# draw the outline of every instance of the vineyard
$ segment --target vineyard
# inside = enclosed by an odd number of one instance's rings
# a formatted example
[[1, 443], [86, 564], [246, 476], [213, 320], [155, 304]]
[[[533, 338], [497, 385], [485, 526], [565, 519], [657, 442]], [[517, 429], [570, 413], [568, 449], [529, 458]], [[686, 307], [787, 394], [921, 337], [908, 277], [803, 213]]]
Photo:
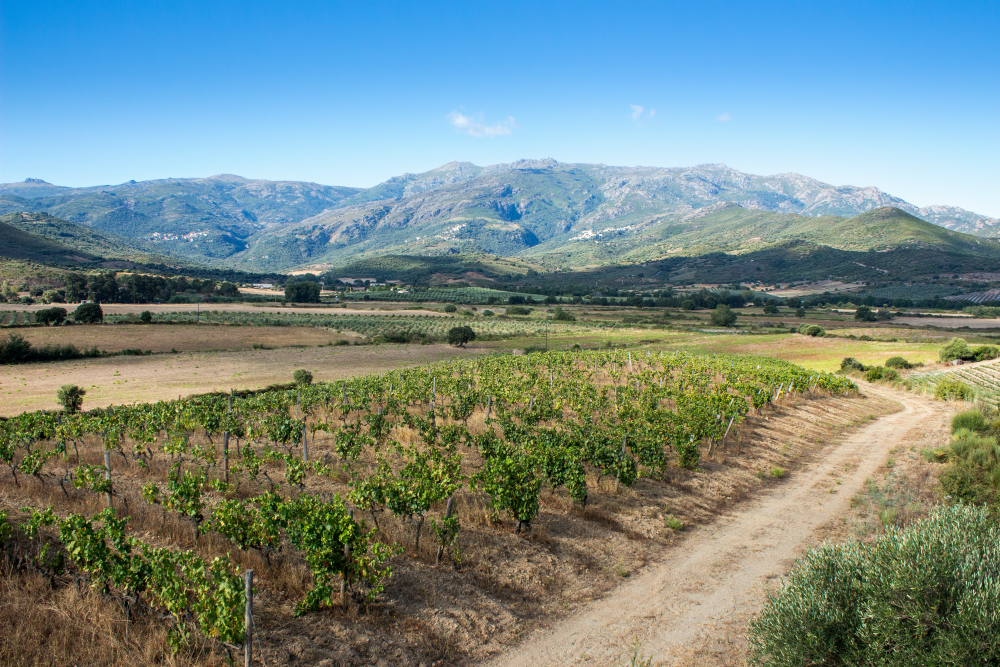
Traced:
[[939, 297], [946, 297], [958, 293], [960, 289], [949, 286], [926, 284], [892, 286], [848, 295], [852, 298], [856, 297], [861, 298], [871, 297], [877, 300], [907, 299], [917, 301]]
[[30, 325], [34, 323], [34, 314], [30, 311], [0, 311], [0, 326], [19, 326]]
[[[292, 326], [315, 327], [352, 332], [368, 338], [399, 332], [437, 339], [446, 339], [448, 331], [455, 326], [466, 325], [472, 326], [479, 339], [493, 339], [514, 336], [564, 332], [603, 328], [599, 325], [522, 319], [477, 318], [379, 314], [375, 315], [352, 315], [289, 313], [261, 313], [230, 311], [203, 311], [199, 313], [183, 311], [166, 313], [153, 313], [152, 323], [213, 324], [247, 327], [258, 326]], [[128, 323], [138, 321], [135, 315], [106, 315], [105, 320], [112, 323]]]
[[[0, 483], [10, 492], [48, 501], [26, 509], [20, 531], [40, 546], [31, 566], [53, 579], [74, 571], [106, 593], [160, 610], [170, 625], [169, 640], [175, 651], [205, 640], [232, 651], [245, 639], [247, 615], [241, 571], [254, 566], [261, 590], [294, 595], [294, 615], [306, 617], [324, 608], [366, 607], [379, 601], [403, 554], [430, 563], [461, 568], [473, 533], [490, 528], [533, 537], [542, 496], [562, 498], [566, 509], [615, 522], [591, 507], [596, 499], [624, 494], [642, 479], [668, 486], [677, 472], [698, 470], [704, 456], [725, 448], [746, 418], [789, 396], [843, 395], [857, 389], [845, 377], [811, 373], [785, 362], [766, 358], [606, 351], [486, 357], [282, 391], [202, 396], [186, 400], [122, 406], [75, 414], [25, 413], [0, 423], [0, 456], [9, 474]], [[495, 537], [479, 542], [481, 549], [501, 543]]]
[[504, 304], [512, 297], [520, 297], [526, 299], [531, 299], [539, 303], [543, 302], [546, 297], [543, 295], [514, 292], [478, 287], [466, 287], [464, 288], [432, 288], [421, 291], [398, 292], [396, 291], [347, 293], [339, 296], [345, 300], [362, 300], [404, 302], [432, 302], [483, 305], [488, 303], [491, 297], [495, 298], [497, 303]]
[[957, 381], [963, 383], [973, 393], [966, 400], [978, 400], [995, 410], [1000, 406], [1000, 361], [991, 361], [924, 373], [911, 374], [907, 379], [913, 389], [932, 395], [938, 393], [939, 386], [948, 381]]

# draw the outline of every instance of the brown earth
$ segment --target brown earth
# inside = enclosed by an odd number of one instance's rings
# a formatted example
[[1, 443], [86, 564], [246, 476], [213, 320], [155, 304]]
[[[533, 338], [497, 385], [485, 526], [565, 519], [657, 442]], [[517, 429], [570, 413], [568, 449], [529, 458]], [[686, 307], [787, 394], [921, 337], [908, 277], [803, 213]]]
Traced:
[[[872, 450], [882, 447], [900, 416], [880, 417], [898, 408], [889, 397], [792, 397], [750, 419], [709, 458], [705, 450], [699, 470], [688, 471], [671, 464], [663, 478], [641, 477], [632, 488], [618, 487], [611, 481], [589, 475], [590, 496], [585, 509], [573, 504], [563, 492], [542, 492], [540, 513], [529, 533], [515, 534], [509, 521], [491, 519], [480, 496], [467, 490], [459, 494], [460, 552], [446, 558], [446, 564], [434, 566], [434, 545], [426, 526], [421, 549], [413, 548], [414, 527], [381, 515], [379, 539], [404, 545], [403, 553], [391, 559], [394, 573], [381, 597], [365, 611], [328, 609], [297, 618], [291, 612], [309, 576], [295, 555], [277, 555], [271, 571], [255, 551], [239, 552], [214, 535], [198, 536], [189, 522], [162, 514], [139, 499], [142, 484], [150, 479], [162, 481], [170, 464], [161, 454], [148, 471], [117, 455], [113, 465], [119, 500], [129, 499], [130, 529], [148, 541], [210, 554], [229, 552], [240, 567], [253, 567], [261, 578], [256, 619], [264, 664], [357, 665], [469, 664], [500, 657], [528, 656], [539, 663], [562, 664], [582, 658], [581, 647], [598, 664], [614, 664], [632, 640], [632, 627], [605, 635], [605, 624], [562, 626], [559, 619], [629, 616], [636, 609], [654, 617], [634, 619], [640, 626], [669, 622], [674, 608], [691, 619], [687, 596], [698, 596], [725, 611], [729, 598], [705, 597], [718, 580], [748, 555], [729, 543], [747, 539], [747, 527], [733, 518], [774, 511], [773, 504], [822, 482], [824, 494], [836, 483], [830, 475], [816, 479], [818, 469], [840, 466], [846, 452], [858, 449], [858, 427], [884, 438]], [[24, 504], [55, 504], [57, 511], [97, 511], [102, 503], [93, 494], [70, 488], [65, 496], [56, 483], [22, 477], [18, 488], [8, 476], [0, 475], [0, 507], [13, 517]], [[797, 545], [817, 510], [810, 504], [785, 504], [779, 521], [765, 537], [778, 542], [785, 533]], [[543, 638], [551, 627], [583, 627], [594, 632], [596, 647], [575, 634], [552, 650]], [[345, 490], [344, 480], [310, 476], [307, 489], [324, 494]], [[84, 463], [100, 463], [102, 446], [96, 437], [79, 449]], [[322, 433], [310, 446], [311, 456], [331, 458], [333, 444]], [[660, 596], [674, 590], [673, 606], [651, 606], [647, 598]], [[679, 532], [666, 526], [667, 519], [680, 520], [685, 528]], [[842, 475], [849, 485], [860, 472], [852, 467]], [[249, 482], [241, 482], [241, 494], [256, 492]], [[475, 415], [469, 428], [481, 428], [482, 415]], [[788, 469], [791, 474], [779, 480], [771, 472]], [[112, 641], [96, 630], [92, 642]], [[475, 452], [464, 451], [470, 465], [475, 466]], [[698, 640], [701, 635], [688, 633], [683, 640]], [[646, 640], [645, 650], [661, 646]], [[715, 617], [698, 611], [711, 623]]]
[[[386, 310], [396, 315], [452, 316], [446, 313], [412, 308], [407, 304], [383, 302], [372, 302], [372, 306], [353, 305], [349, 308], [342, 308], [335, 306], [262, 306], [246, 303], [206, 304], [102, 304], [102, 311], [106, 314], [138, 314], [147, 310], [153, 313], [213, 311], [230, 312], [311, 314], [363, 315], [368, 314], [385, 314]], [[52, 307], [62, 307], [71, 313], [79, 304], [35, 304], [31, 305], [13, 304], [0, 304], [0, 311], [35, 311]]]
[[[294, 370], [303, 368], [313, 373], [316, 381], [328, 381], [430, 363], [462, 356], [474, 356], [488, 352], [484, 347], [457, 348], [445, 345], [402, 345], [328, 346], [324, 344], [337, 334], [306, 328], [287, 328], [302, 335], [322, 334], [323, 347], [311, 347], [230, 351], [107, 357], [0, 367], [0, 416], [10, 416], [25, 411], [59, 408], [55, 398], [59, 386], [74, 383], [86, 390], [84, 408], [139, 402], [149, 402], [214, 391], [263, 388], [275, 383], [290, 382]], [[231, 334], [237, 340], [248, 332], [255, 339], [257, 329], [234, 327], [201, 327], [206, 336], [215, 331]]]
[[24, 327], [15, 331], [35, 346], [72, 344], [83, 351], [95, 347], [99, 350], [113, 352], [129, 349], [157, 352], [181, 351], [246, 350], [262, 345], [272, 348], [327, 345], [341, 339], [352, 341], [359, 337], [311, 327], [262, 327], [212, 326], [180, 324], [119, 324], [115, 325], [81, 325], [57, 327]]

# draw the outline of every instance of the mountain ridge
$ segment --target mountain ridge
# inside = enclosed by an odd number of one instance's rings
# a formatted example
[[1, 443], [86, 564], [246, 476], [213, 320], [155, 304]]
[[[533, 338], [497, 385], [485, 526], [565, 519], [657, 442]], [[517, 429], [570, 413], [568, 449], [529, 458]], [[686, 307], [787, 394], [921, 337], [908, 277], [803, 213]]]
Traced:
[[[31, 179], [26, 183], [0, 185], [0, 213], [22, 210], [47, 212], [73, 222], [140, 240], [146, 246], [191, 259], [255, 270], [284, 269], [403, 249], [415, 255], [470, 252], [533, 256], [587, 240], [599, 246], [604, 238], [663, 236], [662, 227], [684, 225], [730, 207], [816, 219], [827, 217], [849, 218], [889, 206], [942, 228], [985, 235], [1000, 230], [1000, 221], [952, 206], [938, 205], [919, 208], [874, 187], [834, 186], [794, 172], [758, 177], [715, 162], [687, 167], [616, 166], [564, 163], [545, 157], [485, 166], [455, 160], [423, 173], [397, 175], [371, 188], [351, 188], [292, 181], [270, 181], [226, 174], [190, 179], [164, 179], [85, 188], [66, 188]], [[786, 223], [776, 218], [774, 224], [782, 228]]]

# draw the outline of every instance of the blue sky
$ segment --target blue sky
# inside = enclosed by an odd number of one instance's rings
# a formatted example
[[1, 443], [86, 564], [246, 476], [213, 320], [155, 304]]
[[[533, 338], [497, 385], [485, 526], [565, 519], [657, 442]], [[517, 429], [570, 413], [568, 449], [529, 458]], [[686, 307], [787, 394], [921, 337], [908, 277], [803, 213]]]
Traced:
[[456, 159], [484, 165], [530, 157], [625, 165], [682, 166], [718, 161], [751, 173], [799, 172], [831, 183], [875, 186], [918, 205], [951, 204], [1000, 218], [1000, 0], [981, 2], [506, 2], [60, 2], [0, 0], [0, 182], [35, 177], [70, 186], [229, 173], [252, 177], [368, 187], [400, 173], [424, 171]]

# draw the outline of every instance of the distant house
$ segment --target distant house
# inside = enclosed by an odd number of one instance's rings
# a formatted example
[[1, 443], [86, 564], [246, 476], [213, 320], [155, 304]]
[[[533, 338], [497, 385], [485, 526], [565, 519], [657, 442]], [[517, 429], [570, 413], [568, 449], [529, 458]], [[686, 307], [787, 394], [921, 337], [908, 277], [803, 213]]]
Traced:
[[268, 290], [273, 289], [274, 285], [271, 283], [258, 283], [251, 286], [256, 289], [264, 289]]

